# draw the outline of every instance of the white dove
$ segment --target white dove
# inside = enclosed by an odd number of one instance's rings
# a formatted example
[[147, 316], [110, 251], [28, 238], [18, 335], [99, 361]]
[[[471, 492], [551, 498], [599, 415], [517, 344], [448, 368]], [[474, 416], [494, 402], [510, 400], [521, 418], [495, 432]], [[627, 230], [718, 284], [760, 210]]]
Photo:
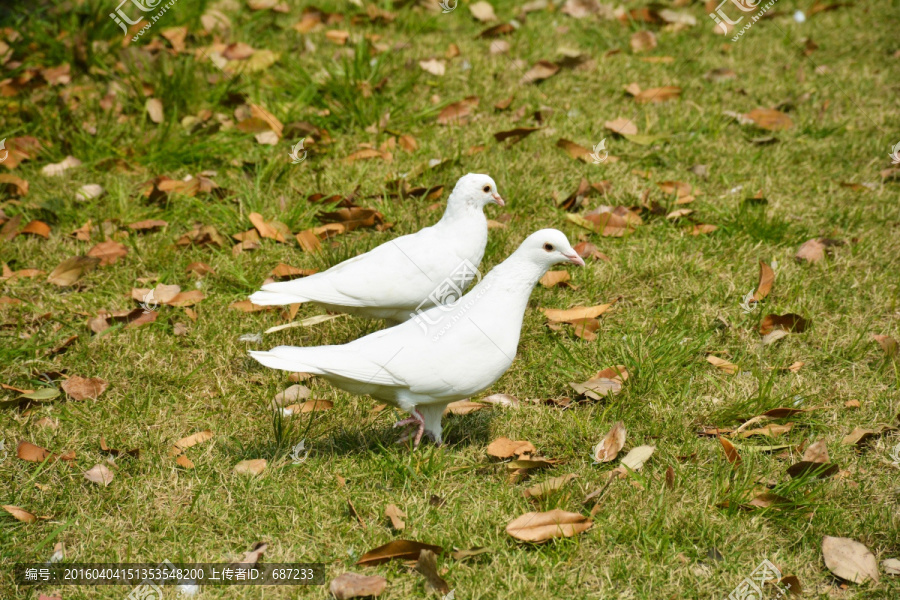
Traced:
[[368, 318], [381, 318], [400, 323], [408, 319], [416, 312], [442, 303], [442, 299], [432, 294], [443, 280], [451, 279], [458, 287], [455, 298], [470, 284], [482, 259], [487, 241], [487, 221], [483, 211], [485, 205], [493, 203], [505, 206], [493, 179], [487, 175], [470, 173], [459, 179], [450, 196], [443, 216], [435, 225], [385, 243], [368, 252], [343, 262], [321, 273], [285, 282], [269, 283], [249, 298], [256, 305], [282, 305], [307, 302], [314, 302], [331, 311], [349, 313]]
[[[415, 446], [425, 432], [440, 445], [442, 413], [449, 403], [472, 396], [486, 389], [501, 377], [511, 365], [516, 355], [524, 314], [533, 287], [549, 268], [560, 263], [585, 264], [561, 231], [546, 228], [530, 235], [511, 256], [488, 273], [476, 286], [453, 305], [438, 305], [401, 324], [366, 336], [344, 345], [309, 347], [280, 346], [268, 351], [251, 351], [250, 355], [265, 366], [292, 372], [305, 372], [319, 375], [337, 387], [355, 394], [366, 394], [410, 413], [411, 417], [394, 425], [415, 425]], [[412, 435], [411, 431], [398, 441], [405, 441]]]

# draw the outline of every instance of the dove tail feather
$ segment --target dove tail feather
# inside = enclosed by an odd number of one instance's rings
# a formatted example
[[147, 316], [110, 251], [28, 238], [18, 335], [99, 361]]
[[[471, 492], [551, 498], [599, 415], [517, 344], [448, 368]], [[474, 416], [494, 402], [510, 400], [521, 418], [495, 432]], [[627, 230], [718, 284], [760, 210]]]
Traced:
[[302, 358], [296, 355], [306, 349], [286, 346], [280, 346], [268, 351], [249, 351], [250, 356], [266, 367], [293, 372], [303, 372], [315, 374], [321, 374], [324, 372], [320, 368], [308, 363], [304, 362]]
[[252, 294], [249, 298], [252, 303], [259, 306], [282, 305], [294, 304], [308, 302], [309, 298], [285, 293], [270, 291], [259, 291]]

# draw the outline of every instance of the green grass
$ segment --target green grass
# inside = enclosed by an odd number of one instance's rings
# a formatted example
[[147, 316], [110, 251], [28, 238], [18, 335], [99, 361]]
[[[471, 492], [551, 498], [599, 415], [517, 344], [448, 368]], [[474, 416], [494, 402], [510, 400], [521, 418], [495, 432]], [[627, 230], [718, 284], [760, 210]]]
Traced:
[[[46, 149], [8, 173], [27, 179], [31, 190], [21, 199], [0, 187], [3, 212], [51, 225], [50, 240], [23, 235], [0, 244], [0, 263], [46, 271], [93, 246], [67, 235], [84, 224], [164, 218], [167, 229], [123, 237], [129, 255], [84, 276], [75, 288], [57, 288], [40, 277], [2, 282], [2, 295], [24, 303], [0, 308], [0, 382], [20, 388], [59, 387], [59, 373], [106, 379], [110, 388], [97, 400], [64, 400], [0, 410], [0, 433], [9, 456], [0, 464], [0, 501], [49, 517], [31, 525], [0, 515], [0, 597], [37, 598], [37, 590], [15, 586], [10, 564], [47, 561], [57, 541], [65, 544], [67, 562], [227, 562], [266, 540], [266, 562], [324, 562], [331, 578], [347, 570], [385, 575], [389, 582], [384, 598], [419, 598], [426, 594], [422, 578], [402, 562], [355, 568], [359, 555], [400, 536], [451, 548], [489, 547], [491, 552], [460, 562], [445, 554], [438, 563], [457, 598], [724, 598], [766, 558], [800, 578], [808, 598], [890, 599], [900, 593], [897, 577], [841, 589], [822, 563], [822, 536], [846, 536], [864, 542], [880, 560], [900, 557], [898, 470], [888, 455], [900, 437], [888, 432], [860, 450], [840, 444], [850, 430], [893, 421], [900, 410], [897, 366], [872, 339], [872, 333], [898, 336], [900, 187], [879, 177], [899, 136], [896, 126], [898, 2], [865, 2], [813, 15], [800, 26], [789, 15], [808, 4], [782, 0], [773, 8], [784, 15], [759, 21], [726, 51], [699, 2], [684, 8], [699, 24], [680, 31], [653, 25], [659, 48], [635, 56], [628, 37], [645, 26], [538, 10], [519, 20], [508, 54], [492, 55], [465, 3], [449, 14], [379, 3], [398, 15], [392, 23], [370, 23], [361, 7], [328, 1], [317, 7], [346, 16], [332, 27], [352, 32], [347, 47], [329, 42], [322, 29], [303, 35], [291, 28], [306, 5], [289, 0], [290, 14], [226, 7], [232, 30], [219, 38], [281, 53], [270, 69], [233, 78], [193, 53], [213, 43], [199, 23], [210, 3], [180, 1], [138, 41], [123, 49], [110, 2], [88, 1], [3, 9], [1, 24], [20, 33], [3, 77], [18, 77], [29, 68], [71, 63], [71, 85], [33, 85], [0, 100], [0, 137], [35, 136]], [[266, 406], [290, 382], [246, 357], [248, 348], [344, 343], [381, 328], [382, 323], [346, 318], [265, 335], [261, 345], [237, 340], [286, 321], [278, 312], [243, 313], [228, 307], [256, 289], [278, 262], [320, 270], [438, 220], [430, 200], [389, 198], [386, 183], [437, 158], [452, 162], [413, 177], [412, 186], [452, 185], [465, 172], [489, 173], [508, 202], [506, 228], [492, 229], [483, 268], [496, 266], [533, 230], [551, 226], [595, 243], [611, 260], [571, 270], [573, 288], [536, 288], [526, 313], [518, 355], [511, 369], [483, 395], [503, 392], [524, 400], [520, 409], [497, 408], [445, 418], [445, 447], [394, 446], [396, 410], [372, 413], [373, 400], [349, 395], [315, 379], [306, 382], [333, 410], [276, 420]], [[294, 233], [320, 224], [310, 193], [349, 195], [359, 186], [359, 205], [378, 209], [393, 229], [352, 231], [314, 255], [265, 239], [260, 249], [234, 256], [229, 248], [174, 245], [196, 223], [213, 225], [225, 236], [250, 229], [250, 211], [285, 222]], [[658, 449], [641, 471], [608, 487], [588, 533], [537, 547], [518, 544], [504, 532], [506, 524], [524, 512], [556, 508], [588, 514], [582, 497], [604, 484], [613, 465], [592, 465], [591, 449], [619, 419], [628, 427], [626, 449], [649, 443]], [[671, 210], [656, 182], [679, 179], [696, 187], [695, 214], [676, 223], [654, 214], [626, 238], [601, 237], [571, 225], [552, 199], [569, 196], [582, 178], [613, 183], [608, 196], [588, 198], [586, 205], [639, 205], [642, 193]], [[217, 275], [202, 278], [196, 322], [181, 308], [163, 307], [153, 325], [92, 334], [86, 322], [99, 311], [134, 308], [129, 292], [148, 276], [190, 290], [198, 281], [184, 271], [195, 260], [211, 264]], [[331, 143], [307, 144], [308, 158], [295, 166], [286, 155], [303, 134], [286, 136], [273, 148], [213, 118], [189, 133], [180, 121], [205, 109], [236, 122], [234, 109], [253, 101], [287, 125], [301, 120], [329, 131]], [[795, 403], [821, 409], [789, 418], [796, 426], [782, 437], [741, 440], [743, 465], [733, 470], [715, 439], [696, 435], [701, 425], [735, 427], [750, 416]], [[484, 450], [499, 435], [529, 441], [560, 464], [515, 485]], [[843, 474], [826, 480], [790, 479], [784, 471], [800, 457], [742, 449], [823, 439]], [[621, 297], [591, 342], [549, 329], [539, 308], [597, 304]], [[631, 374], [620, 395], [563, 409], [542, 401], [572, 395], [568, 384], [619, 363]], [[141, 184], [161, 174], [176, 179], [211, 169], [225, 197], [174, 195], [152, 204], [140, 194]], [[777, 143], [757, 146], [749, 140], [769, 133], [738, 124], [722, 111], [744, 112], [789, 101], [794, 128], [776, 133]], [[755, 328], [763, 314], [789, 312], [810, 318], [809, 330], [764, 347]], [[519, 85], [523, 72], [539, 59], [558, 60], [561, 46], [579, 49], [588, 61], [536, 85]], [[201, 598], [323, 598], [323, 588], [205, 588]], [[786, 509], [746, 512], [735, 507], [761, 478], [774, 480], [775, 492], [794, 501]], [[120, 457], [108, 488], [89, 483], [81, 473], [104, 460], [100, 436], [114, 449], [141, 448], [141, 458]], [[343, 161], [364, 142], [378, 146], [399, 133], [415, 137], [418, 150], [392, 149], [393, 161]], [[777, 262], [774, 290], [753, 313], [743, 314], [739, 302], [756, 284], [759, 259]], [[590, 147], [604, 138], [617, 163], [583, 164], [554, 146], [559, 137]], [[800, 243], [819, 235], [847, 241], [816, 265], [792, 259]], [[619, 116], [666, 140], [645, 147], [611, 135], [602, 124]], [[632, 81], [643, 87], [682, 86], [681, 99], [639, 106], [622, 91]], [[442, 126], [435, 121], [442, 107], [474, 94], [481, 99], [469, 124]], [[77, 455], [75, 461], [37, 464], [14, 457], [18, 440]], [[179, 469], [168, 452], [174, 441], [207, 428], [216, 435], [186, 452], [197, 468]], [[523, 488], [569, 472], [579, 478], [537, 503], [521, 497]], [[494, 142], [492, 133], [534, 124], [534, 111], [544, 110], [542, 130], [511, 146]], [[62, 598], [124, 598], [126, 587], [61, 587]], [[450, 43], [461, 49], [440, 78], [419, 69], [418, 60], [444, 56]], [[190, 27], [186, 53], [174, 54], [160, 32], [182, 24]], [[232, 473], [237, 461], [267, 458], [267, 470], [253, 479]], [[165, 106], [165, 121], [155, 125], [144, 110], [146, 85]], [[84, 162], [57, 179], [40, 169], [71, 154]], [[383, 509], [391, 502], [406, 512], [406, 531], [391, 531]], [[741, 366], [737, 376], [718, 371], [704, 359], [710, 351]], [[97, 200], [75, 201], [75, 190], [92, 182], [108, 192]], [[518, 17], [520, 2], [494, 1], [500, 22]], [[303, 438], [311, 453], [299, 467], [286, 454]], [[688, 236], [689, 220], [718, 225], [711, 235]], [[733, 69], [738, 77], [715, 83], [703, 75], [716, 67]], [[119, 112], [100, 107], [109, 88], [118, 89]], [[370, 33], [391, 49], [378, 53], [362, 39]], [[48, 352], [73, 334], [79, 338], [64, 354]], [[347, 512], [349, 499], [369, 526], [363, 527]], [[706, 180], [688, 171], [695, 164], [709, 165]], [[645, 63], [644, 55], [673, 57], [673, 63]], [[819, 45], [808, 57], [802, 53], [804, 36]], [[492, 106], [512, 94], [516, 97], [507, 112]], [[322, 313], [312, 305], [301, 307], [297, 319]], [[45, 416], [59, 421], [56, 430], [36, 425]], [[781, 370], [797, 360], [806, 363], [796, 374]], [[856, 192], [840, 182], [877, 184]], [[674, 469], [674, 489], [664, 485], [667, 467]], [[175, 323], [188, 325], [187, 335], [174, 336]], [[370, 129], [389, 112], [386, 129]], [[760, 190], [767, 203], [747, 202]]]

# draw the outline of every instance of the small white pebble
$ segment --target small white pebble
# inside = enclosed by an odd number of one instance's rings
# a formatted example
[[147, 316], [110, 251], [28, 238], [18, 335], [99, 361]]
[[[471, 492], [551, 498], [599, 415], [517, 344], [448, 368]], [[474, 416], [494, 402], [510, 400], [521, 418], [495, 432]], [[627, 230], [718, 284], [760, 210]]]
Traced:
[[796, 10], [793, 16], [794, 20], [798, 23], [803, 23], [806, 21], [806, 17], [805, 13], [801, 10]]

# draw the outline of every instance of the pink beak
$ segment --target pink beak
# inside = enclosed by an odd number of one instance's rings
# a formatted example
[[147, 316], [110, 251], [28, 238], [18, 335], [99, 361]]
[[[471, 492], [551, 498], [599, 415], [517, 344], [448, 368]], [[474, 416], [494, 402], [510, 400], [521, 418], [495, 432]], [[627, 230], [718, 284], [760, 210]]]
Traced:
[[495, 193], [491, 195], [498, 206], [503, 207], [505, 206], [505, 201], [499, 195]]
[[585, 266], [585, 262], [581, 257], [576, 254], [571, 255], [565, 255], [568, 260], [572, 263], [579, 266], [583, 267]]

